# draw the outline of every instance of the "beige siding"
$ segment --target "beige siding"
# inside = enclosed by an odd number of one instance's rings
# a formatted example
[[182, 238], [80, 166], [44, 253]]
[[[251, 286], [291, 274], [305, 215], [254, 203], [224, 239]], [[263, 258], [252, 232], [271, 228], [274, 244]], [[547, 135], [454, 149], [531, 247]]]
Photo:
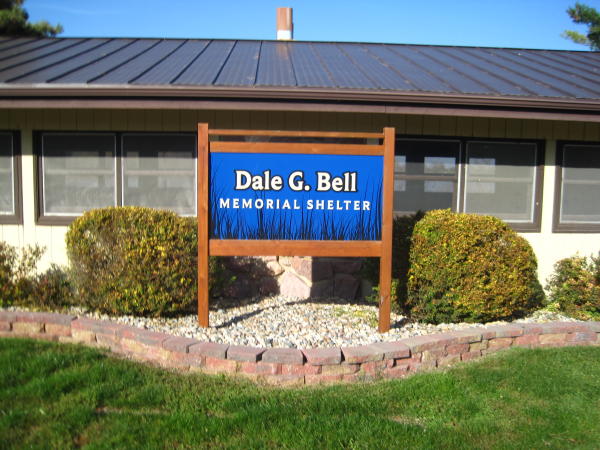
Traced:
[[544, 171], [542, 226], [541, 233], [522, 233], [532, 244], [538, 256], [541, 280], [545, 280], [556, 260], [576, 253], [585, 254], [600, 250], [600, 233], [579, 234], [552, 233], [552, 217], [554, 196], [556, 140], [600, 141], [600, 124], [592, 123], [508, 119], [492, 119], [477, 117], [457, 117], [316, 112], [154, 110], [48, 110], [0, 110], [0, 129], [19, 129], [22, 135], [23, 225], [0, 225], [0, 238], [16, 246], [38, 243], [47, 247], [44, 265], [54, 262], [66, 265], [64, 237], [67, 228], [60, 226], [36, 226], [35, 221], [34, 164], [31, 133], [35, 130], [127, 131], [181, 131], [194, 132], [198, 122], [207, 122], [213, 128], [234, 128], [345, 131], [377, 131], [386, 126], [394, 126], [398, 134], [412, 135], [542, 139], [546, 141], [546, 163]]

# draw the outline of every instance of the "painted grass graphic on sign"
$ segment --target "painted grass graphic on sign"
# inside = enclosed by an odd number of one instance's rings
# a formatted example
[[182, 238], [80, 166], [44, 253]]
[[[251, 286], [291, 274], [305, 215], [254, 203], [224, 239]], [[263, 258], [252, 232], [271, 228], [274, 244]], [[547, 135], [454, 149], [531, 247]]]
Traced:
[[263, 204], [262, 208], [253, 207], [253, 213], [249, 214], [247, 210], [220, 207], [220, 200], [224, 198], [223, 193], [216, 191], [215, 185], [211, 183], [210, 206], [210, 223], [211, 237], [219, 239], [297, 240], [379, 240], [381, 236], [381, 186], [373, 191], [371, 197], [361, 197], [360, 202], [368, 201], [372, 207], [368, 210], [361, 210], [352, 215], [341, 215], [337, 210], [308, 210], [303, 207], [308, 199], [317, 200], [307, 195], [297, 201], [303, 206], [301, 210], [285, 209], [266, 209], [264, 206], [269, 196], [263, 192], [253, 194], [252, 205]]

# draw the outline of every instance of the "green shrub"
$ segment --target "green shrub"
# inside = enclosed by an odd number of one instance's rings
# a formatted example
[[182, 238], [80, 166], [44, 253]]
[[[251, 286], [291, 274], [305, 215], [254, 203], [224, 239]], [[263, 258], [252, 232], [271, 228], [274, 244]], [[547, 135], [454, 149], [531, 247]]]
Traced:
[[69, 275], [65, 270], [56, 264], [52, 264], [46, 271], [31, 278], [31, 288], [28, 296], [18, 301], [18, 305], [41, 310], [56, 310], [65, 307], [74, 305], [78, 303], [74, 291]]
[[[425, 212], [419, 211], [411, 215], [395, 217], [393, 222], [392, 243], [392, 299], [395, 299], [393, 305], [394, 309], [405, 309], [405, 304], [407, 296], [407, 285], [409, 265], [409, 255], [413, 230], [416, 223], [423, 218]], [[363, 267], [362, 276], [371, 282], [378, 290], [377, 286], [379, 282], [379, 270], [380, 258], [366, 258]], [[376, 293], [377, 303], [379, 297]]]
[[[110, 207], [87, 212], [72, 223], [67, 233], [67, 251], [76, 288], [86, 306], [110, 314], [132, 314], [157, 316], [191, 309], [197, 300], [197, 223], [195, 218], [181, 217], [172, 212], [139, 207]], [[216, 288], [214, 280], [219, 279], [220, 263], [213, 259], [210, 264], [211, 289]]]
[[546, 287], [550, 303], [556, 305], [558, 310], [580, 319], [600, 319], [600, 251], [597, 257], [588, 257], [574, 256], [560, 260], [554, 266], [554, 272], [548, 279]]
[[31, 295], [34, 284], [33, 281], [37, 264], [44, 252], [43, 248], [37, 245], [24, 247], [20, 252], [14, 247], [4, 242], [0, 242], [0, 307], [4, 307], [22, 303]]
[[433, 323], [450, 322], [483, 322], [520, 317], [540, 307], [544, 296], [536, 276], [537, 264], [535, 256], [528, 242], [499, 219], [489, 216], [454, 213], [448, 210], [435, 210], [427, 213], [423, 219], [415, 225], [411, 246], [407, 305], [413, 318]]

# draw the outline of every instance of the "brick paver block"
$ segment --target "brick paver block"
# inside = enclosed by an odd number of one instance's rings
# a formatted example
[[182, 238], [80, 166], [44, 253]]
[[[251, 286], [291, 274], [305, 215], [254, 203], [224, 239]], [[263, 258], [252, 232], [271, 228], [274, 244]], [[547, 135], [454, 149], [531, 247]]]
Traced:
[[265, 348], [260, 348], [248, 346], [230, 346], [227, 351], [227, 359], [229, 360], [242, 361], [255, 362], [260, 360], [262, 355], [266, 350]]
[[120, 345], [121, 349], [126, 353], [124, 354], [134, 353], [138, 354], [142, 356], [146, 355], [148, 352], [148, 347], [134, 339], [128, 338], [120, 338]]
[[181, 337], [171, 337], [162, 342], [162, 347], [167, 350], [184, 353], [188, 353], [188, 350], [191, 345], [199, 343], [199, 341], [191, 338]]
[[23, 321], [21, 322], [16, 322], [12, 323], [12, 329], [15, 334], [32, 335], [44, 332], [44, 322], [37, 322]]
[[513, 345], [516, 346], [529, 348], [533, 346], [537, 346], [539, 343], [539, 334], [524, 334], [526, 335], [516, 337]]
[[301, 386], [305, 384], [305, 375], [296, 375], [292, 374], [284, 375], [277, 374], [279, 375], [266, 375], [261, 377], [261, 380], [267, 384], [275, 386], [286, 387], [296, 387]]
[[45, 325], [45, 332], [48, 334], [59, 336], [70, 336], [71, 334], [71, 327], [67, 325], [46, 322]]
[[44, 313], [43, 317], [46, 324], [52, 324], [66, 326], [70, 326], [73, 321], [78, 317], [74, 315], [54, 313]]
[[438, 360], [438, 359], [447, 355], [447, 351], [443, 348], [441, 349], [437, 349], [427, 350], [422, 353], [421, 362], [425, 363], [426, 362], [434, 362]]
[[509, 337], [503, 337], [501, 338], [491, 339], [488, 344], [488, 347], [486, 351], [490, 351], [491, 352], [497, 350], [511, 347], [513, 343], [513, 338]]
[[149, 346], [161, 346], [162, 342], [174, 336], [167, 334], [125, 325], [126, 326], [120, 326], [116, 331], [118, 337], [130, 340]]
[[305, 384], [309, 385], [320, 384], [327, 384], [334, 383], [338, 382], [342, 380], [344, 375], [339, 374], [339, 375], [334, 374], [332, 375], [308, 375], [308, 374], [304, 376], [305, 378]]
[[308, 374], [313, 375], [320, 374], [323, 367], [319, 365], [301, 364], [303, 365], [293, 364], [281, 364], [281, 373], [284, 375], [304, 375]]
[[376, 361], [383, 360], [384, 355], [384, 351], [372, 345], [365, 345], [367, 346], [344, 347], [341, 348], [342, 353], [344, 356], [344, 360], [348, 363], [363, 363], [371, 361]]
[[471, 327], [465, 329], [452, 331], [444, 334], [449, 338], [454, 340], [453, 344], [468, 344], [482, 341], [482, 327]]
[[579, 322], [558, 322], [554, 323], [549, 323], [539, 324], [542, 330], [541, 334], [561, 334], [579, 332], [584, 332], [589, 331], [589, 327], [585, 323]]
[[321, 375], [343, 375], [355, 373], [360, 370], [360, 364], [350, 364], [345, 362], [338, 365], [325, 365], [321, 366]]
[[101, 321], [84, 317], [79, 317], [72, 322], [71, 325], [73, 329], [91, 331], [96, 332], [95, 328], [98, 327]]
[[31, 333], [26, 336], [31, 339], [47, 341], [54, 342], [58, 342], [59, 338], [59, 336], [53, 335], [49, 335], [45, 333]]
[[251, 374], [274, 375], [281, 373], [281, 365], [277, 363], [267, 363], [261, 361], [257, 362], [240, 362], [239, 373]]
[[[121, 340], [116, 336], [99, 333], [95, 335], [96, 341], [99, 346], [104, 347], [110, 348], [114, 352], [118, 353], [122, 350], [121, 345]], [[77, 332], [84, 332], [82, 329]]]
[[343, 375], [341, 381], [344, 383], [351, 383], [364, 382], [373, 381], [382, 377], [379, 373], [377, 375], [365, 372], [359, 372], [359, 373]]
[[471, 352], [466, 352], [462, 354], [461, 355], [461, 360], [464, 361], [468, 361], [482, 357], [481, 356], [481, 351], [469, 351]]
[[456, 344], [448, 345], [446, 349], [448, 355], [454, 355], [463, 353], [468, 352], [470, 348], [470, 344], [468, 343], [462, 343], [460, 344]]
[[265, 351], [262, 355], [261, 360], [264, 362], [276, 363], [289, 364], [302, 364], [304, 361], [304, 357], [303, 353], [299, 350], [290, 348], [270, 348]]
[[82, 317], [83, 318], [78, 318], [71, 323], [72, 329], [90, 331], [94, 333], [110, 335], [115, 336], [119, 335], [120, 331], [127, 328], [133, 328], [128, 326], [112, 322], [100, 320], [93, 319]]
[[484, 350], [488, 348], [489, 342], [489, 340], [481, 340], [483, 341], [469, 344], [469, 352], [478, 351]]
[[385, 369], [387, 365], [385, 361], [381, 361], [377, 360], [379, 361], [372, 361], [364, 363], [360, 365], [360, 371], [363, 372], [371, 374], [379, 374]]
[[587, 326], [590, 331], [593, 331], [597, 333], [600, 333], [600, 321], [591, 321], [586, 323]]
[[135, 339], [141, 329], [138, 328], [133, 326], [127, 325], [123, 325], [116, 330], [118, 336], [121, 338], [131, 339], [131, 340]]
[[134, 337], [135, 340], [145, 345], [162, 347], [162, 343], [173, 336], [167, 334], [143, 329], [139, 329]]
[[11, 323], [7, 321], [0, 321], [0, 331], [11, 331]]
[[203, 365], [202, 357], [198, 357], [197, 361], [193, 361], [187, 353], [178, 352], [172, 351], [174, 352], [170, 352], [168, 358], [160, 361], [161, 366], [169, 368], [179, 369], [185, 371], [189, 370], [192, 363], [195, 363], [196, 367], [199, 367]]
[[16, 320], [16, 313], [11, 311], [0, 311], [0, 321], [3, 322], [15, 322]]
[[409, 373], [415, 373], [419, 372], [424, 371], [430, 368], [431, 367], [427, 365], [423, 365], [422, 363], [411, 363], [409, 366]]
[[543, 329], [542, 324], [536, 323], [520, 323], [518, 324], [514, 324], [523, 328], [523, 335], [538, 335], [543, 333]]
[[210, 357], [206, 357], [204, 367], [202, 367], [202, 371], [209, 373], [227, 373], [232, 374], [237, 371], [237, 363], [236, 361], [217, 358]]
[[434, 334], [430, 335], [416, 336], [401, 340], [401, 342], [408, 346], [412, 353], [419, 353], [427, 350], [438, 349], [443, 349], [447, 345], [453, 343], [451, 338], [447, 338], [442, 334]]
[[403, 365], [398, 365], [391, 368], [386, 368], [382, 373], [382, 375], [386, 378], [396, 379], [397, 378], [403, 378], [407, 376], [408, 375], [409, 365], [401, 364]]
[[96, 343], [96, 335], [93, 331], [82, 329], [72, 328], [71, 333], [72, 337], [75, 342], [90, 343]]
[[568, 333], [555, 333], [551, 334], [544, 334], [539, 336], [539, 339], [540, 345], [559, 344], [563, 344], [565, 343], [567, 339]]
[[72, 321], [76, 319], [76, 316], [63, 314], [42, 312], [17, 312], [16, 317], [16, 321], [21, 322], [35, 322], [50, 323], [58, 325], [69, 326]]
[[590, 331], [585, 332], [579, 332], [571, 333], [567, 335], [566, 341], [572, 343], [592, 343], [597, 341], [597, 333]]
[[499, 325], [493, 326], [486, 327], [482, 329], [482, 339], [506, 338], [510, 338], [519, 336], [523, 335], [523, 327], [514, 325]]
[[191, 354], [198, 354], [205, 357], [209, 357], [221, 359], [226, 359], [227, 351], [230, 345], [226, 344], [210, 342], [202, 342], [193, 344], [188, 347], [188, 352]]
[[443, 367], [455, 364], [456, 363], [461, 361], [461, 357], [460, 354], [453, 354], [455, 355], [450, 355], [443, 357], [440, 358], [437, 363], [438, 363], [438, 367]]
[[42, 318], [43, 313], [29, 312], [22, 311], [18, 311], [17, 313], [16, 311], [16, 322], [21, 322], [28, 323], [26, 322], [35, 323], [42, 323], [44, 322]]
[[342, 357], [340, 348], [316, 348], [310, 349], [301, 350], [306, 358], [308, 364], [315, 365], [336, 365], [341, 363]]
[[382, 351], [386, 360], [391, 359], [397, 359], [406, 358], [410, 357], [410, 348], [402, 342], [379, 342], [370, 345]]

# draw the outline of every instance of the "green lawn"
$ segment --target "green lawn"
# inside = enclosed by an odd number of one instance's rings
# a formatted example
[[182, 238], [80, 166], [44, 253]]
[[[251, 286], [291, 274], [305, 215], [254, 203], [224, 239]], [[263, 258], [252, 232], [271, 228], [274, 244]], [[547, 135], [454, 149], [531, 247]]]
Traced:
[[515, 349], [443, 372], [424, 374], [400, 381], [289, 390], [261, 387], [239, 380], [198, 375], [182, 375], [115, 358], [102, 352], [77, 346], [16, 339], [0, 339], [0, 448], [196, 448], [200, 447], [277, 448], [598, 448], [600, 444], [600, 347], [533, 350]]

